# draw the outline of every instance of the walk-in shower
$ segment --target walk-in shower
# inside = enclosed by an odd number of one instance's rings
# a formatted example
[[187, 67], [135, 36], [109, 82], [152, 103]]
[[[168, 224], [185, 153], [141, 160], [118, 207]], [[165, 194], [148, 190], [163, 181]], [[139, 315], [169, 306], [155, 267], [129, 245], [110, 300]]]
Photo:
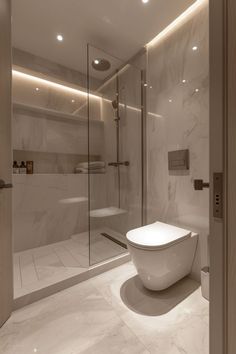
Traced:
[[[68, 279], [78, 281], [83, 274], [91, 274], [90, 267], [106, 261], [127, 257], [127, 248], [124, 235], [129, 230], [142, 224], [142, 132], [143, 110], [141, 104], [142, 89], [141, 80], [141, 70], [130, 64], [125, 65], [122, 61], [88, 45], [87, 63], [89, 72], [83, 74], [68, 67], [62, 67], [58, 70], [59, 64], [18, 49], [13, 49], [13, 157], [20, 167], [14, 169], [13, 182], [13, 214], [15, 297], [18, 302], [30, 293], [40, 291], [44, 288], [50, 289], [55, 284], [60, 283], [62, 288]], [[33, 170], [31, 174], [21, 173], [21, 161], [31, 163]]]

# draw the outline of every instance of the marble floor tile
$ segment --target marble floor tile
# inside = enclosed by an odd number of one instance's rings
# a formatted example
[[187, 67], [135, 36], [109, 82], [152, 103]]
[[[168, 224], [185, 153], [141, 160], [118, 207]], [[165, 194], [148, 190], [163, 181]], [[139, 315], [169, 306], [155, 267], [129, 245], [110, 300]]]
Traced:
[[88, 282], [84, 282], [72, 288], [55, 295], [15, 312], [5, 326], [0, 331], [0, 354], [28, 354], [36, 352], [46, 354], [99, 353], [103, 354], [107, 353], [111, 354], [120, 353], [149, 353], [146, 348], [116, 314], [113, 309], [95, 288]]
[[[89, 269], [89, 242], [87, 233], [81, 233], [83, 234], [73, 235], [70, 239], [52, 244], [20, 252], [14, 254], [14, 297], [16, 298], [42, 288], [44, 285], [48, 286], [82, 273]], [[90, 254], [92, 264], [99, 263], [107, 259], [112, 258], [124, 253], [125, 249], [101, 235], [102, 230], [98, 229], [94, 235], [92, 242]]]
[[0, 331], [0, 354], [27, 354], [31, 353], [48, 354], [121, 354], [208, 354], [209, 340], [209, 304], [201, 295], [200, 288], [196, 282], [188, 278], [184, 279], [166, 291], [159, 293], [147, 291], [142, 287], [133, 265], [130, 262], [54, 295], [14, 312], [11, 318]]

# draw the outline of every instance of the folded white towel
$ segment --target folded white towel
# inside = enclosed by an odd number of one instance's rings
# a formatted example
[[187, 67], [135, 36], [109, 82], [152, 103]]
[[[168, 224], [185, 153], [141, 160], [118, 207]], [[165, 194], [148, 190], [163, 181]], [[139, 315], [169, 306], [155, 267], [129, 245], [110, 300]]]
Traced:
[[89, 172], [93, 174], [99, 174], [99, 173], [101, 174], [106, 172], [107, 171], [103, 168], [94, 169], [90, 170], [92, 169], [89, 170], [85, 168], [77, 168], [79, 167], [75, 168], [75, 173], [87, 173]]
[[106, 165], [104, 161], [94, 161], [92, 162], [88, 162], [90, 163], [86, 162], [80, 163], [77, 165], [77, 169], [78, 168], [92, 169], [105, 168], [105, 164]]

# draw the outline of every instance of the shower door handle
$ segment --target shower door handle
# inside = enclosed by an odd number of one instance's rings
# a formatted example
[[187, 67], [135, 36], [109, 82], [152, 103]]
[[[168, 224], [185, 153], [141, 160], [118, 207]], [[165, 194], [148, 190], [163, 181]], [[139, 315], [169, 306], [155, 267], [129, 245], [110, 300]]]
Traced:
[[10, 183], [5, 183], [5, 181], [1, 179], [0, 180], [0, 189], [8, 189], [13, 187], [14, 186]]

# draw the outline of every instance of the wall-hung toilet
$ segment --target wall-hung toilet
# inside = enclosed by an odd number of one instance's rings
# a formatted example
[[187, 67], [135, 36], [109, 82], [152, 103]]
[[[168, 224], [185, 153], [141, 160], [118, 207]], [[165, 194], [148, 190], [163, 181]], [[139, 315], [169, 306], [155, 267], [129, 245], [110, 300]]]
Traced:
[[129, 251], [140, 278], [144, 286], [149, 289], [158, 291], [166, 289], [184, 277], [188, 275], [191, 271], [197, 245], [198, 235], [187, 230], [160, 222], [155, 222], [155, 223], [129, 231], [126, 236]]

